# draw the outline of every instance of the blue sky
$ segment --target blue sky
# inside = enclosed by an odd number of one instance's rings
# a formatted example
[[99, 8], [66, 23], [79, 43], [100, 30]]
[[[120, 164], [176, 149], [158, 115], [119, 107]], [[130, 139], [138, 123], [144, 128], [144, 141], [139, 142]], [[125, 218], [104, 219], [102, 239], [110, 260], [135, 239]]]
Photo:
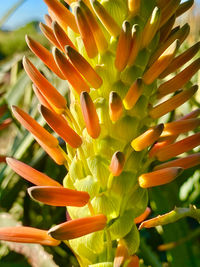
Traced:
[[[44, 4], [43, 0], [26, 0], [15, 12], [7, 21], [4, 26], [4, 28], [8, 29], [12, 29], [22, 25], [26, 22], [28, 22], [34, 20], [39, 20], [39, 21], [43, 20], [44, 14], [47, 13], [47, 9], [45, 4]], [[3, 4], [1, 5], [0, 14], [0, 18], [1, 18], [3, 14], [17, 2], [19, 1], [17, 0], [3, 0]]]
[[[40, 21], [43, 20], [44, 14], [47, 13], [47, 9], [45, 4], [44, 4], [43, 0], [26, 0], [14, 14], [10, 17], [6, 23], [5, 22], [4, 28], [8, 29], [12, 29], [22, 25], [26, 22], [28, 22], [35, 19]], [[3, 0], [3, 4], [1, 5], [0, 14], [0, 18], [9, 8], [19, 0]], [[196, 0], [196, 2], [200, 3], [200, 0]]]

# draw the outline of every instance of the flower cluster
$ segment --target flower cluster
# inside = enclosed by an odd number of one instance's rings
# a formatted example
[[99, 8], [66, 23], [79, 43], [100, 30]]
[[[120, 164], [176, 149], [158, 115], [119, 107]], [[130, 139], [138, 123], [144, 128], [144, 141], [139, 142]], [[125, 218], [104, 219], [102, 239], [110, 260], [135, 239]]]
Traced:
[[[31, 62], [27, 57], [23, 59], [23, 67], [33, 83], [33, 89], [40, 103], [39, 110], [47, 123], [66, 143], [66, 152], [61, 148], [57, 139], [40, 125], [19, 107], [12, 106], [14, 116], [33, 136], [40, 145], [58, 165], [65, 165], [67, 172], [62, 185], [44, 174], [13, 158], [7, 158], [7, 164], [18, 174], [35, 185], [27, 190], [29, 194], [35, 200], [54, 206], [67, 206], [69, 217], [67, 221], [53, 227], [47, 231], [27, 227], [5, 228], [0, 229], [0, 239], [18, 242], [29, 242], [55, 246], [63, 239], [76, 255], [81, 266], [123, 266], [139, 266], [139, 260], [136, 254], [139, 246], [139, 234], [136, 224], [141, 223], [149, 214], [147, 188], [163, 185], [172, 181], [185, 169], [190, 168], [200, 163], [200, 153], [178, 158], [174, 158], [200, 145], [200, 133], [196, 133], [180, 140], [179, 136], [200, 126], [199, 108], [173, 122], [162, 123], [162, 117], [185, 103], [196, 93], [198, 85], [188, 86], [188, 82], [200, 67], [200, 59], [195, 60], [184, 68], [182, 66], [192, 59], [200, 49], [200, 43], [195, 44], [183, 53], [176, 55], [179, 48], [189, 33], [189, 25], [174, 27], [175, 20], [192, 6], [193, 1], [189, 0], [183, 3], [179, 0], [151, 0], [147, 1], [137, 0], [110, 0], [104, 1], [90, 0], [65, 0], [71, 7], [70, 11], [57, 0], [44, 0], [49, 9], [49, 15], [45, 16], [46, 24], [40, 23], [41, 30], [54, 47], [51, 52], [30, 37], [26, 36], [27, 43], [32, 52], [61, 79], [68, 81], [70, 88], [70, 106], [67, 101], [36, 67]], [[141, 227], [151, 227], [147, 220]], [[177, 75], [170, 75], [177, 70]]]

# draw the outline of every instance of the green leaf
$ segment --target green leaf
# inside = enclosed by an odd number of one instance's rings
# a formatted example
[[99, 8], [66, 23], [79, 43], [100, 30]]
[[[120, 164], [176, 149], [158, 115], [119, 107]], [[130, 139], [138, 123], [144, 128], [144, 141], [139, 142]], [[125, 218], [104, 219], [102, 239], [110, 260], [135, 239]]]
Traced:
[[74, 186], [75, 186], [77, 190], [82, 191], [84, 191], [88, 192], [91, 198], [95, 197], [99, 192], [100, 187], [99, 182], [92, 177], [93, 176], [88, 175], [87, 177], [80, 180], [76, 180], [75, 184], [74, 182]]
[[109, 176], [110, 173], [108, 168], [109, 164], [109, 162], [105, 159], [98, 155], [97, 156], [93, 156], [88, 158], [87, 161], [88, 162], [88, 166], [94, 178], [98, 179], [100, 183], [102, 188], [105, 188], [107, 184], [107, 180]]
[[132, 255], [136, 253], [139, 247], [140, 241], [139, 232], [135, 224], [134, 224], [131, 231], [124, 237], [124, 240], [128, 249], [130, 255]]
[[130, 232], [134, 222], [134, 215], [133, 210], [128, 210], [130, 211], [125, 211], [125, 213], [114, 221], [114, 222], [108, 229], [110, 233], [112, 240], [120, 239], [126, 235]]
[[103, 193], [98, 196], [94, 198], [93, 199], [91, 203], [93, 207], [96, 214], [104, 214], [107, 216], [108, 220], [113, 219], [119, 216], [119, 212], [120, 206], [119, 200], [115, 197], [110, 196], [105, 193]]

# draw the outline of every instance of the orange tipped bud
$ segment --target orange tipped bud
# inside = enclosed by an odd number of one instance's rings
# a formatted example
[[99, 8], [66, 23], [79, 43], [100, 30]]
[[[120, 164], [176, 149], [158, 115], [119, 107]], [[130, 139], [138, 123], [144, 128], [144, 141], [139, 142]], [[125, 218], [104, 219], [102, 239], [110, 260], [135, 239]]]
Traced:
[[169, 167], [171, 168], [167, 168], [152, 172], [143, 174], [139, 176], [138, 180], [140, 187], [145, 188], [149, 188], [151, 187], [163, 185], [168, 183], [172, 181], [181, 173], [183, 169], [179, 167]]
[[168, 2], [162, 10], [161, 15], [160, 27], [162, 27], [168, 20], [176, 11], [178, 8], [181, 1], [182, 0], [169, 0]]
[[169, 242], [171, 243], [162, 244], [157, 247], [158, 250], [160, 251], [164, 251], [169, 250], [175, 248], [178, 244], [179, 246], [179, 242]]
[[136, 16], [138, 14], [140, 10], [141, 0], [128, 0], [128, 6], [129, 12], [130, 12], [132, 16]]
[[0, 163], [6, 163], [6, 156], [0, 155]]
[[126, 267], [139, 267], [140, 266], [139, 259], [137, 255], [133, 255], [135, 256], [130, 256], [127, 262]]
[[58, 165], [64, 165], [66, 162], [65, 154], [63, 150], [58, 146], [56, 147], [52, 147], [48, 146], [43, 142], [35, 137], [35, 139], [38, 143], [46, 152]]
[[151, 210], [148, 206], [145, 211], [139, 216], [134, 219], [134, 223], [137, 224], [141, 223], [143, 221], [150, 215], [151, 211]]
[[53, 45], [57, 47], [57, 48], [62, 50], [62, 47], [61, 46], [54, 35], [54, 33], [52, 29], [46, 25], [42, 23], [39, 24], [39, 25], [42, 32], [45, 36]]
[[199, 51], [200, 47], [200, 42], [198, 42], [183, 53], [176, 57], [166, 69], [160, 76], [160, 78], [164, 78], [165, 77], [171, 73], [174, 72], [186, 63]]
[[66, 100], [56, 89], [35, 67], [28, 59], [24, 57], [23, 60], [23, 65], [26, 72], [32, 81], [41, 92], [50, 104], [52, 106], [58, 110], [61, 113], [65, 110], [67, 102]]
[[8, 109], [8, 107], [5, 103], [4, 105], [0, 106], [0, 118], [3, 116]]
[[118, 244], [115, 255], [114, 262], [114, 267], [118, 267], [122, 266], [122, 265], [128, 257], [129, 256], [128, 249], [124, 241], [119, 239]]
[[10, 118], [6, 119], [0, 124], [0, 130], [2, 130], [6, 128], [12, 123], [12, 119]]
[[148, 20], [143, 30], [142, 37], [141, 48], [146, 48], [150, 43], [154, 37], [159, 27], [160, 19], [160, 9], [157, 7], [155, 7], [150, 18]]
[[132, 109], [141, 95], [143, 90], [143, 86], [142, 79], [140, 78], [138, 78], [131, 86], [128, 91], [126, 95], [123, 100], [123, 103], [126, 110], [128, 110]]
[[119, 176], [123, 170], [125, 162], [125, 157], [123, 153], [119, 151], [118, 151], [113, 154], [109, 168], [111, 173], [112, 173], [113, 176]]
[[112, 91], [111, 93], [110, 91], [109, 100], [109, 113], [110, 119], [113, 121], [111, 122], [116, 122], [121, 117], [123, 112], [123, 108], [122, 101], [120, 97], [117, 93]]
[[105, 215], [101, 214], [90, 217], [86, 217], [73, 220], [63, 223], [52, 228], [47, 233], [58, 240], [68, 240], [80, 237], [88, 234], [94, 232], [98, 231], [103, 230], [106, 225], [107, 219]]
[[192, 63], [182, 71], [174, 77], [166, 82], [160, 85], [159, 89], [158, 87], [159, 94], [159, 98], [164, 96], [170, 93], [174, 92], [179, 89], [190, 80], [195, 73], [199, 70], [200, 66], [200, 58], [199, 58]]
[[180, 4], [176, 12], [176, 17], [180, 16], [191, 8], [194, 3], [194, 0], [188, 0]]
[[79, 94], [83, 91], [87, 91], [88, 92], [90, 91], [90, 87], [88, 85], [84, 80], [77, 70], [70, 62], [59, 50], [55, 48], [53, 51], [53, 54], [56, 62], [58, 66], [64, 75], [65, 77], [77, 93]]
[[80, 96], [80, 100], [83, 117], [86, 125], [87, 131], [90, 136], [95, 139], [98, 138], [101, 129], [100, 128], [99, 120], [94, 103], [93, 104], [92, 100], [87, 92], [82, 92]]
[[195, 118], [199, 116], [200, 114], [200, 108], [197, 109], [187, 114], [179, 119], [179, 120], [183, 120]]
[[161, 141], [154, 144], [149, 152], [149, 156], [150, 158], [154, 157], [158, 150], [164, 147], [169, 144], [173, 143], [174, 141], [174, 136], [171, 137], [171, 136], [167, 138], [166, 137], [164, 141]]
[[120, 33], [120, 28], [113, 18], [112, 17], [100, 3], [96, 0], [91, 0], [91, 3], [94, 10], [97, 16], [106, 29], [112, 36], [117, 37]]
[[80, 207], [85, 206], [88, 202], [90, 197], [88, 193], [87, 192], [74, 190], [62, 187], [50, 186], [33, 186], [35, 187], [28, 188], [28, 192], [31, 197], [36, 200], [45, 204], [51, 205], [54, 206], [71, 206]]
[[46, 99], [42, 94], [33, 83], [32, 87], [34, 91], [34, 92], [38, 99], [40, 103], [49, 109], [53, 111], [54, 111], [53, 109]]
[[134, 24], [132, 28], [132, 36], [131, 49], [130, 54], [128, 60], [127, 66], [129, 66], [129, 67], [134, 64], [135, 60], [136, 60], [138, 53], [140, 49], [141, 38], [141, 34], [139, 26], [140, 25]]
[[184, 169], [187, 169], [195, 166], [200, 164], [200, 153], [196, 153], [183, 158], [176, 159], [172, 161], [167, 162], [156, 166], [154, 169], [155, 170], [159, 170], [164, 168], [173, 167], [180, 167]]
[[170, 144], [164, 147], [157, 152], [156, 156], [159, 161], [164, 161], [176, 156], [183, 153], [193, 149], [194, 148], [199, 145], [200, 145], [200, 133], [198, 133], [172, 144]]
[[185, 40], [189, 33], [190, 29], [189, 25], [187, 23], [180, 28], [178, 27], [177, 27], [174, 29], [173, 29], [168, 38], [168, 39], [163, 42], [155, 52], [152, 56], [149, 62], [149, 65], [152, 65], [153, 62], [160, 57], [160, 56], [174, 41], [178, 39], [180, 44], [181, 45], [184, 40]]
[[102, 53], [106, 51], [108, 47], [108, 43], [97, 21], [92, 12], [88, 7], [90, 7], [91, 8], [89, 0], [88, 0], [84, 2], [88, 3], [87, 2], [87, 1], [89, 2], [87, 5], [83, 2], [85, 1], [79, 1], [79, 4], [80, 6], [83, 10], [85, 14], [87, 21], [92, 32], [98, 49], [100, 53]]
[[[132, 41], [131, 25], [130, 24], [128, 21], [124, 21], [122, 27], [121, 33], [120, 34], [118, 43], [117, 47], [115, 63], [115, 68], [116, 66], [117, 70], [121, 72], [126, 66], [129, 58]], [[122, 52], [123, 50], [123, 54]]]
[[52, 24], [52, 18], [47, 14], [46, 13], [44, 17], [46, 25], [51, 28]]
[[178, 107], [183, 104], [195, 94], [198, 89], [198, 86], [196, 85], [188, 89], [183, 91], [169, 99], [154, 107], [149, 111], [150, 116], [155, 119], [160, 117], [166, 114], [171, 111], [176, 109]]
[[59, 24], [55, 21], [52, 24], [53, 32], [59, 44], [62, 49], [63, 52], [65, 52], [65, 46], [68, 45], [69, 45], [75, 49], [75, 47], [72, 42], [68, 36]]
[[71, 47], [70, 46], [66, 46], [65, 49], [66, 49], [66, 53], [74, 67], [78, 70], [80, 74], [82, 74], [84, 78], [88, 81], [93, 88], [98, 89], [100, 86], [101, 88], [102, 82], [103, 82], [101, 78], [96, 72], [90, 64], [85, 60], [83, 56], [82, 56], [75, 50]]
[[78, 134], [70, 127], [69, 126], [66, 120], [62, 116], [55, 113], [50, 110], [44, 106], [40, 106], [40, 111], [42, 115], [51, 128], [71, 146], [74, 148], [75, 148], [79, 147], [82, 143], [82, 140]]
[[194, 129], [200, 125], [200, 119], [186, 119], [184, 120], [180, 120], [169, 123], [166, 123], [164, 126], [164, 130], [161, 136], [162, 137], [170, 136], [172, 135], [176, 135], [193, 130]]
[[151, 128], [138, 137], [134, 139], [131, 143], [131, 147], [132, 146], [134, 150], [139, 151], [140, 151], [151, 145], [158, 139], [161, 134], [163, 130], [164, 126], [163, 124], [160, 124], [156, 126]]
[[66, 7], [57, 0], [44, 0], [44, 1], [50, 9], [54, 14], [58, 22], [62, 27], [66, 32], [67, 30], [68, 25], [73, 31], [78, 33], [78, 31], [74, 16]]
[[60, 241], [56, 240], [50, 236], [49, 236], [47, 231], [34, 228], [30, 227], [16, 226], [18, 227], [10, 227], [0, 228], [0, 240], [7, 241], [22, 243], [32, 243], [50, 246], [58, 246], [60, 243]]
[[150, 84], [163, 72], [171, 62], [174, 57], [177, 50], [179, 46], [179, 41], [177, 40], [172, 43], [150, 67], [145, 73], [143, 77], [143, 79], [144, 83], [149, 85]]
[[165, 41], [168, 37], [173, 27], [175, 22], [176, 17], [175, 15], [171, 17], [165, 24], [165, 25], [162, 26], [160, 30], [160, 43], [164, 43]]
[[85, 47], [88, 57], [93, 58], [97, 56], [98, 52], [97, 46], [92, 32], [87, 20], [87, 19], [82, 9], [78, 6], [76, 6], [75, 10], [75, 14], [76, 22], [78, 26], [79, 31]]
[[62, 79], [64, 79], [64, 77], [60, 70], [58, 68], [55, 62], [52, 54], [44, 47], [39, 43], [26, 35], [26, 40], [27, 44], [32, 52], [44, 62], [55, 74]]
[[47, 131], [31, 117], [21, 109], [15, 106], [12, 106], [12, 110], [14, 115], [19, 122], [30, 132], [37, 138], [47, 145], [47, 146], [52, 147], [56, 147], [58, 144], [58, 140], [52, 135]]
[[13, 170], [19, 175], [28, 181], [36, 185], [41, 186], [54, 186], [61, 187], [61, 185], [56, 181], [52, 179], [43, 173], [40, 172], [31, 167], [24, 163], [13, 158], [11, 158], [7, 157], [6, 160], [7, 163], [10, 167]]

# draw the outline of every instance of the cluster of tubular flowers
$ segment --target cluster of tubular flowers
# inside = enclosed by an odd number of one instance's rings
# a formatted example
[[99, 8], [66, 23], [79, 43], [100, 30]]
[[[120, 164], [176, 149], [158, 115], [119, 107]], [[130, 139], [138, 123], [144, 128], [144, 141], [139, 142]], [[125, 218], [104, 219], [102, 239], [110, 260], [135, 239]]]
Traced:
[[[47, 231], [27, 227], [5, 228], [0, 229], [0, 239], [18, 242], [28, 242], [54, 246], [59, 244], [60, 240], [70, 240], [75, 239], [78, 243], [68, 242], [82, 267], [99, 263], [107, 263], [101, 266], [121, 266], [139, 266], [139, 259], [136, 254], [139, 246], [139, 236], [135, 224], [142, 223], [151, 211], [147, 206], [148, 201], [146, 188], [163, 185], [172, 181], [185, 169], [190, 168], [200, 163], [200, 153], [178, 158], [175, 157], [200, 145], [200, 133], [196, 133], [180, 140], [179, 135], [192, 131], [200, 125], [199, 108], [173, 122], [163, 123], [161, 117], [174, 110], [186, 102], [196, 93], [198, 85], [188, 86], [188, 82], [200, 67], [200, 59], [195, 60], [183, 69], [183, 65], [192, 59], [199, 51], [200, 43], [195, 44], [183, 53], [176, 55], [179, 48], [189, 33], [189, 25], [173, 27], [176, 19], [192, 6], [193, 1], [189, 0], [183, 3], [179, 0], [150, 0], [142, 5], [140, 0], [115, 1], [79, 0], [65, 0], [71, 7], [71, 11], [57, 0], [44, 0], [49, 9], [49, 15], [45, 16], [46, 24], [40, 23], [40, 29], [53, 46], [52, 53], [31, 37], [26, 36], [27, 43], [32, 52], [61, 79], [68, 81], [70, 88], [70, 107], [65, 99], [28, 58], [24, 57], [23, 62], [24, 69], [33, 83], [33, 89], [40, 103], [39, 111], [53, 131], [66, 142], [67, 150], [63, 150], [55, 136], [51, 134], [19, 107], [13, 106], [12, 110], [15, 117], [33, 136], [38, 143], [58, 165], [64, 165], [68, 172], [64, 180], [64, 186], [44, 174], [13, 158], [7, 158], [7, 164], [18, 174], [35, 185], [27, 190], [33, 199], [54, 206], [67, 206], [70, 220], [55, 226]], [[99, 232], [99, 247], [90, 245], [80, 238], [87, 235], [89, 240], [95, 232]], [[181, 68], [179, 72], [167, 80], [164, 78]], [[141, 227], [149, 227], [147, 222]], [[81, 251], [79, 244], [85, 248]], [[80, 207], [80, 213], [75, 207]], [[122, 225], [128, 220], [128, 225]]]

